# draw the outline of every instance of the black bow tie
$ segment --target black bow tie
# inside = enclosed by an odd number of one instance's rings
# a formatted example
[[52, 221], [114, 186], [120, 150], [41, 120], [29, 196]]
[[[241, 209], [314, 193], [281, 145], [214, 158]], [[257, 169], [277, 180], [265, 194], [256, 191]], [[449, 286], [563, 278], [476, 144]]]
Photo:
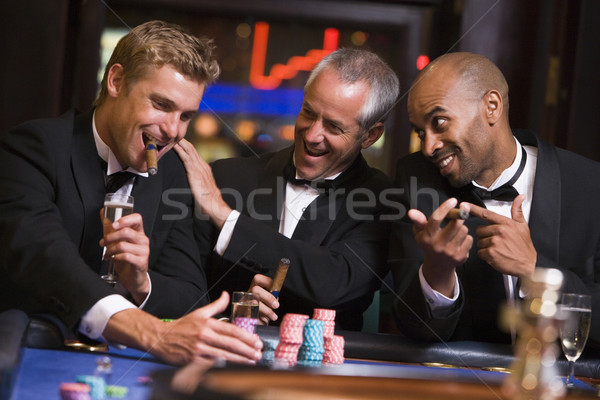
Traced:
[[519, 193], [513, 186], [513, 185], [520, 176], [525, 167], [527, 155], [523, 147], [522, 148], [522, 158], [518, 169], [513, 177], [505, 184], [491, 191], [472, 185], [472, 190], [482, 201], [487, 200], [496, 200], [510, 202], [514, 200]]
[[125, 183], [137, 175], [133, 173], [125, 171], [121, 171], [111, 175], [107, 177], [106, 186], [106, 193], [114, 193], [125, 184]]
[[312, 181], [304, 179], [300, 179], [296, 178], [296, 170], [293, 164], [288, 164], [284, 169], [284, 176], [286, 180], [295, 185], [301, 186], [304, 185], [308, 185], [314, 188], [321, 189], [328, 189], [333, 188], [333, 180], [326, 180]]

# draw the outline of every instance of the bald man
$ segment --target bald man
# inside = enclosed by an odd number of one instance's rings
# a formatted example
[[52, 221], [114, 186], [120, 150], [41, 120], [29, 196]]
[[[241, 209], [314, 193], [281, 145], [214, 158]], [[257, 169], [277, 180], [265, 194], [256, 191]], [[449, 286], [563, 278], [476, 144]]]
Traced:
[[[409, 94], [408, 103], [409, 118], [421, 141], [421, 150], [398, 161], [395, 182], [402, 190], [401, 201], [410, 212], [395, 228], [394, 243], [399, 252], [391, 260], [398, 296], [394, 309], [398, 328], [408, 336], [435, 341], [464, 340], [510, 343], [515, 334], [498, 328], [499, 305], [519, 298], [519, 279], [531, 275], [536, 267], [559, 268], [564, 274], [563, 292], [587, 293], [593, 296], [593, 309], [600, 311], [600, 210], [595, 201], [600, 195], [600, 185], [592, 183], [600, 174], [600, 164], [548, 144], [530, 131], [511, 130], [508, 115], [508, 86], [502, 73], [490, 60], [480, 55], [468, 53], [449, 53], [435, 60], [417, 76]], [[465, 221], [445, 219], [448, 213], [455, 206], [470, 211], [471, 217]], [[600, 318], [593, 316], [589, 347], [600, 344]]]

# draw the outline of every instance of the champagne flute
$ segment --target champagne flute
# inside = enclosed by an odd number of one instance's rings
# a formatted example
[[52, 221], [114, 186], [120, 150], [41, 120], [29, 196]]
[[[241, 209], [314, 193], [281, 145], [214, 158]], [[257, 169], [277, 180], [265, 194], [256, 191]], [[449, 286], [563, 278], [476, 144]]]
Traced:
[[568, 361], [568, 366], [567, 387], [573, 387], [574, 383], [574, 368], [575, 362], [581, 354], [585, 346], [589, 333], [591, 322], [591, 296], [588, 295], [569, 293], [562, 294], [561, 309], [564, 319], [561, 324], [560, 329], [560, 334], [562, 349]]
[[[109, 193], [105, 195], [103, 221], [102, 221], [104, 236], [105, 236], [113, 231], [112, 223], [118, 220], [122, 217], [133, 213], [134, 197], [123, 194]], [[114, 266], [114, 259], [111, 257], [106, 275], [102, 275], [101, 278], [113, 286], [117, 283], [117, 277]]]

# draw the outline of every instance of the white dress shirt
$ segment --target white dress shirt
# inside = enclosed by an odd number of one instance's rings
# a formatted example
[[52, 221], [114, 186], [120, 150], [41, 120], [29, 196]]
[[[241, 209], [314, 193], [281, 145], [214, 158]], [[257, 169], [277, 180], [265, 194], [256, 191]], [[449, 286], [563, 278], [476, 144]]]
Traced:
[[[513, 186], [517, 190], [519, 194], [525, 194], [525, 199], [522, 205], [522, 209], [525, 220], [529, 221], [537, 161], [537, 148], [532, 146], [521, 146], [515, 137], [517, 152], [515, 159], [510, 167], [503, 171], [493, 184], [488, 188], [482, 186], [473, 181], [473, 185], [479, 187], [489, 190], [493, 190], [508, 182], [515, 174], [519, 167], [522, 156], [522, 148], [526, 150], [527, 156], [526, 163], [524, 169]], [[422, 267], [419, 270], [419, 277], [423, 293], [430, 307], [433, 317], [444, 317], [458, 298], [460, 292], [457, 276], [455, 272], [455, 287], [454, 294], [452, 298], [447, 297], [431, 288], [423, 276]], [[485, 200], [484, 203], [487, 209], [503, 216], [511, 218], [511, 213], [512, 201], [508, 202], [496, 200]], [[514, 293], [516, 286], [516, 277], [509, 275], [503, 275], [507, 299], [510, 303], [514, 302], [515, 297]]]
[[[109, 320], [114, 314], [127, 309], [138, 308], [124, 297], [118, 294], [114, 294], [103, 298], [97, 302], [83, 315], [79, 327], [79, 331], [91, 339], [104, 340], [102, 334]], [[95, 142], [98, 154], [107, 164], [107, 177], [123, 170], [123, 169], [110, 149], [102, 140], [98, 134], [95, 123], [95, 114], [94, 112], [92, 124]], [[133, 187], [134, 178], [132, 178], [115, 192], [130, 195]], [[150, 289], [147, 297], [139, 307], [142, 310], [150, 295], [152, 287], [149, 275], [147, 273], [147, 278], [150, 285]], [[137, 171], [131, 168], [125, 170], [147, 178], [148, 174]], [[127, 293], [118, 283], [115, 288], [115, 290]]]

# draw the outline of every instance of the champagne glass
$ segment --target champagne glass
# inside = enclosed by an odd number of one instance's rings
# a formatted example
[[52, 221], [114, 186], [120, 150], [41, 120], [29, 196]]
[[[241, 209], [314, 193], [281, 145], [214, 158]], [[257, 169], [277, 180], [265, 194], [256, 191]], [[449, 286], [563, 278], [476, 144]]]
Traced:
[[[122, 217], [133, 213], [134, 197], [123, 194], [109, 193], [105, 195], [103, 221], [102, 221], [104, 236], [105, 236], [113, 231], [112, 223], [118, 220]], [[106, 275], [102, 275], [101, 278], [111, 285], [117, 284], [117, 277], [114, 266], [114, 259], [111, 257]]]
[[574, 368], [575, 362], [581, 354], [585, 346], [589, 333], [591, 322], [591, 296], [588, 295], [569, 293], [562, 294], [561, 309], [564, 318], [560, 327], [560, 338], [563, 351], [568, 361], [568, 369], [567, 386], [571, 388], [574, 384]]

